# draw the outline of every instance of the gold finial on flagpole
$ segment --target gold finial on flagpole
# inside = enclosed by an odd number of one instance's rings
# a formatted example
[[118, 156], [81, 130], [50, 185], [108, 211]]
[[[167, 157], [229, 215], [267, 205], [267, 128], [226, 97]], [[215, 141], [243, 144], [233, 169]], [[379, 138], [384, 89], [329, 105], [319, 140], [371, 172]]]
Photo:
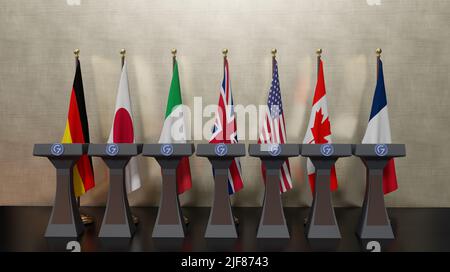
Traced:
[[316, 51], [316, 54], [319, 56], [317, 57], [321, 57], [322, 52], [322, 48], [318, 48]]
[[275, 58], [277, 53], [277, 49], [275, 48], [274, 47], [271, 51], [272, 57]]
[[377, 48], [376, 51], [377, 58], [378, 57], [380, 57], [382, 52], [382, 49], [381, 48]]
[[120, 51], [121, 58], [121, 62], [122, 66], [122, 68], [125, 62], [126, 49], [122, 48]]
[[276, 58], [277, 50], [276, 48], [272, 48], [271, 50], [272, 58], [272, 72], [273, 74], [276, 62]]
[[172, 64], [175, 65], [176, 59], [177, 49], [175, 48], [174, 47], [171, 51], [171, 52], [173, 56], [172, 60], [173, 60]]
[[316, 48], [317, 60], [317, 78], [319, 75], [320, 67], [321, 59], [321, 55], [323, 51], [322, 48], [318, 48], [317, 50]]
[[75, 58], [79, 59], [77, 58], [79, 58], [80, 50], [81, 49], [76, 48], [76, 50], [75, 48], [73, 52], [75, 56]]
[[225, 48], [222, 50], [222, 52], [224, 56], [224, 58], [227, 58], [228, 50], [229, 49]]
[[375, 50], [375, 54], [377, 54], [377, 78], [378, 76], [378, 71], [379, 65], [378, 67], [379, 62], [381, 59], [381, 52], [384, 52], [380, 49], [382, 48], [378, 48]]

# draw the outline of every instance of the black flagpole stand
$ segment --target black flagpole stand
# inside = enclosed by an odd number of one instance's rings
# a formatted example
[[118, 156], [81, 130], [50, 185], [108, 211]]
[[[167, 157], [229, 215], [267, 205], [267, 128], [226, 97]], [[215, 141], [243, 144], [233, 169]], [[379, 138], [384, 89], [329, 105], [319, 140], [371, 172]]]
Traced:
[[[80, 213], [81, 220], [84, 225], [88, 225], [93, 223], [94, 222], [94, 218], [93, 217], [80, 211]], [[78, 49], [78, 48], [74, 50], [76, 69], [77, 69], [79, 59], [80, 49]], [[76, 199], [77, 208], [80, 210], [81, 204], [80, 198], [79, 195]]]
[[[174, 47], [171, 51], [171, 52], [173, 56], [172, 61], [173, 59], [172, 63], [173, 67], [171, 68], [175, 68], [174, 67], [176, 60], [177, 49], [175, 48]], [[190, 221], [189, 220], [186, 216], [183, 215], [183, 220], [186, 226], [188, 225]]]
[[[125, 60], [126, 50], [127, 49], [123, 48], [120, 50], [121, 58], [121, 67], [123, 70], [124, 63], [125, 65]], [[134, 224], [137, 225], [139, 222], [139, 217], [138, 217], [132, 213], [131, 212], [131, 216]]]

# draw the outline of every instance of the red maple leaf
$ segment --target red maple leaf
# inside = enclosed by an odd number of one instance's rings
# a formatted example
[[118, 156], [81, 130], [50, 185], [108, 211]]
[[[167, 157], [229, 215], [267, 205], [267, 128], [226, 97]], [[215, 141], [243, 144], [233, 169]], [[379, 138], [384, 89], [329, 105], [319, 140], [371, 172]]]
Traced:
[[319, 111], [316, 112], [315, 116], [314, 125], [311, 129], [313, 136], [315, 144], [321, 144], [329, 142], [324, 138], [327, 136], [331, 134], [330, 122], [328, 116], [322, 123], [322, 120], [324, 116], [322, 113], [322, 109], [320, 107]]

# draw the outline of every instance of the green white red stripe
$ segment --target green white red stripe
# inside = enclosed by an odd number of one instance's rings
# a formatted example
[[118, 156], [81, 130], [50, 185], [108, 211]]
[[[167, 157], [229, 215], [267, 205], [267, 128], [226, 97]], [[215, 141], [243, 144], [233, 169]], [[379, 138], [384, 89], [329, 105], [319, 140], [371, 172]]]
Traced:
[[[187, 143], [186, 126], [186, 121], [184, 117], [179, 76], [178, 69], [178, 64], [176, 60], [174, 60], [173, 69], [173, 73], [167, 103], [165, 118], [159, 141], [160, 144], [177, 143]], [[177, 191], [179, 195], [190, 189], [192, 186], [189, 158], [184, 156], [180, 161], [180, 162], [177, 168]]]

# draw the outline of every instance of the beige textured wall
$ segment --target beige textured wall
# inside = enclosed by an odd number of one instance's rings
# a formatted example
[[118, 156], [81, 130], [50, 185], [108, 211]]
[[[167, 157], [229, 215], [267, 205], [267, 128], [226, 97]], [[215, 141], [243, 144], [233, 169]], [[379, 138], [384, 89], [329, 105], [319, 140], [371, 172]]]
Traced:
[[[329, 107], [335, 142], [352, 143], [361, 141], [368, 118], [375, 81], [375, 47], [382, 47], [393, 138], [394, 142], [407, 144], [407, 158], [396, 160], [400, 190], [385, 197], [389, 206], [450, 206], [450, 145], [449, 111], [450, 101], [449, 79], [450, 71], [450, 1], [394, 0], [381, 0], [381, 5], [369, 5], [377, 0], [327, 1], [256, 1], [159, 0], [155, 1], [81, 0], [79, 5], [67, 5], [77, 0], [2, 1], [0, 8], [0, 205], [48, 205], [52, 203], [54, 192], [54, 169], [46, 159], [32, 157], [32, 143], [59, 141], [63, 133], [74, 70], [72, 50], [77, 47], [81, 48], [81, 59], [92, 142], [104, 142], [109, 134], [120, 70], [119, 48], [128, 49], [129, 77], [138, 142], [153, 142], [157, 140], [162, 123], [171, 73], [170, 48], [178, 47], [182, 89], [185, 104], [192, 106], [194, 96], [202, 96], [204, 103], [216, 103], [222, 75], [221, 48], [229, 47], [230, 70], [235, 102], [242, 105], [264, 103], [271, 79], [270, 48], [278, 48], [280, 78], [289, 140], [296, 143], [302, 140], [310, 109], [311, 95], [315, 82], [315, 48], [323, 47]], [[364, 167], [357, 158], [347, 158], [336, 163], [341, 188], [334, 195], [334, 203], [339, 206], [361, 205], [364, 191]], [[212, 182], [209, 164], [205, 159], [193, 157], [191, 161], [195, 188], [181, 197], [183, 205], [209, 206], [211, 200]], [[160, 189], [160, 171], [156, 161], [146, 158], [139, 158], [140, 168], [144, 183], [143, 188], [129, 196], [132, 205], [158, 205]], [[258, 160], [247, 157], [242, 159], [245, 189], [232, 198], [233, 204], [241, 206], [260, 206], [263, 193]], [[291, 159], [295, 189], [282, 196], [286, 206], [310, 205], [311, 197], [305, 179], [303, 158]], [[107, 194], [107, 167], [98, 159], [94, 159], [97, 187], [82, 198], [83, 205], [104, 205]]]

